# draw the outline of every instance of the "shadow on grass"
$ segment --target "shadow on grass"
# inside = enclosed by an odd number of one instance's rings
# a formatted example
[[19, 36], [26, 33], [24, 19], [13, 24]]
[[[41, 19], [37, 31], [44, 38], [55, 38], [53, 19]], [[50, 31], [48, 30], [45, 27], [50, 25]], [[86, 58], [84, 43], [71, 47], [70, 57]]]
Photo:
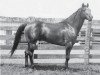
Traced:
[[65, 70], [65, 67], [63, 66], [49, 65], [35, 65], [33, 69], [40, 70]]
[[37, 70], [46, 70], [57, 71], [55, 70], [62, 71], [71, 71], [75, 72], [80, 71], [84, 71], [84, 69], [80, 68], [73, 68], [69, 67], [67, 68], [64, 66], [52, 65], [34, 65], [36, 66], [32, 67], [30, 65], [29, 69], [31, 67], [32, 69]]

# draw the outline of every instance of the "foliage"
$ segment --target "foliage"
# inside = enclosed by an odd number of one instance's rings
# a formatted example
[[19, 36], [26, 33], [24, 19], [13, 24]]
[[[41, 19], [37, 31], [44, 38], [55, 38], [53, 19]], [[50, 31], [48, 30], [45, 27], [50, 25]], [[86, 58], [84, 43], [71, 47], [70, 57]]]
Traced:
[[32, 22], [36, 21], [40, 20], [38, 21], [48, 22], [52, 22], [53, 23], [58, 22], [64, 19], [61, 18], [43, 18], [37, 17], [39, 18], [35, 17], [30, 17], [26, 18], [22, 17], [24, 18], [18, 17], [8, 17], [0, 16], [0, 21], [11, 22]]

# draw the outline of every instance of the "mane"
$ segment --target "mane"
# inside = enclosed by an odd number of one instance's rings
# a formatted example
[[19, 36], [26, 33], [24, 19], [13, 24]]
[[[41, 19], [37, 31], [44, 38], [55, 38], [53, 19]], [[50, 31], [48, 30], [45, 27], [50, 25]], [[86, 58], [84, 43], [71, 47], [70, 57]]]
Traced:
[[79, 9], [66, 19], [61, 22], [62, 23], [65, 25], [69, 25], [73, 27], [75, 30], [76, 34], [78, 34], [83, 24], [84, 20], [84, 19], [81, 18], [81, 16], [82, 8], [79, 8]]
[[65, 23], [65, 24], [70, 22], [68, 21], [72, 18], [73, 18], [73, 22], [74, 21], [78, 13], [80, 13], [82, 8], [80, 8], [70, 16], [62, 21], [61, 22], [61, 23]]

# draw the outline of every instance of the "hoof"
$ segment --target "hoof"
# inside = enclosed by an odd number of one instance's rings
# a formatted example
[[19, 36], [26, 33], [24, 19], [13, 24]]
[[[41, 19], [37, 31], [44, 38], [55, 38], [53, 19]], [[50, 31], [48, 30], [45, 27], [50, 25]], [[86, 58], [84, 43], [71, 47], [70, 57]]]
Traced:
[[30, 68], [34, 69], [34, 65], [30, 65]]
[[68, 70], [70, 68], [65, 66], [64, 69], [64, 70]]
[[30, 67], [27, 65], [25, 65], [25, 68]]

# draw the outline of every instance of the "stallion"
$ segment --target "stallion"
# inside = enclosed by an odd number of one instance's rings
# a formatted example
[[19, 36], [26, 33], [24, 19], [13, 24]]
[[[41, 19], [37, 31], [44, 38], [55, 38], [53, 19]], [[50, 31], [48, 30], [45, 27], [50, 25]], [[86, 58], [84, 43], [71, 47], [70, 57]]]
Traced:
[[41, 21], [37, 21], [33, 23], [29, 23], [23, 24], [20, 26], [19, 27], [16, 33], [13, 46], [11, 52], [11, 56], [12, 56], [14, 52], [17, 48], [19, 42], [21, 38], [22, 33], [24, 32], [25, 37], [28, 44], [28, 48], [25, 51], [25, 67], [29, 66], [28, 65], [28, 55], [30, 58], [30, 62], [33, 67], [34, 65], [34, 61], [33, 63], [34, 56], [33, 58], [34, 52], [35, 48], [36, 50], [36, 45], [37, 41], [41, 41], [42, 40], [52, 44], [63, 46], [65, 46], [66, 52], [65, 63], [65, 67], [68, 68], [68, 62], [70, 58], [70, 53], [72, 48], [75, 43], [79, 32], [83, 24], [85, 19], [89, 20], [87, 21], [92, 21], [93, 15], [92, 17], [91, 10], [89, 8], [89, 4], [82, 4], [82, 6], [75, 12], [70, 16], [64, 20], [60, 22], [56, 23], [46, 23]]

